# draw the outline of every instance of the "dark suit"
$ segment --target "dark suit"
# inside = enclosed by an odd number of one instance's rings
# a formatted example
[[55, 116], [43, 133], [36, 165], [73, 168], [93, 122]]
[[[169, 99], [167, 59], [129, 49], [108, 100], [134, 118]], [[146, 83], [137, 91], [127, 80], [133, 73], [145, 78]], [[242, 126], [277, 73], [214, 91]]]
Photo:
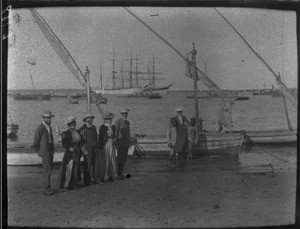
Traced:
[[50, 189], [50, 177], [52, 172], [53, 164], [54, 144], [52, 130], [51, 126], [50, 129], [50, 135], [43, 123], [41, 123], [37, 128], [35, 132], [33, 143], [33, 147], [34, 149], [42, 159], [43, 171], [43, 188], [46, 190]]
[[123, 175], [123, 168], [127, 158], [128, 152], [128, 150], [130, 146], [130, 124], [128, 120], [123, 120], [125, 119], [121, 118], [120, 119], [116, 121], [115, 126], [116, 130], [116, 134], [118, 154], [118, 176]]
[[175, 146], [177, 152], [182, 156], [184, 156], [186, 153], [187, 149], [188, 135], [187, 130], [187, 126], [189, 122], [186, 117], [182, 115], [182, 124], [180, 121], [178, 115], [177, 115], [173, 118], [177, 121], [178, 125], [176, 129], [177, 129], [177, 138]]
[[88, 155], [84, 156], [84, 163], [83, 167], [84, 177], [84, 181], [85, 185], [89, 185], [91, 180], [91, 178], [93, 178], [95, 183], [97, 176], [98, 178], [99, 168], [100, 153], [99, 151], [97, 137], [98, 139], [96, 127], [93, 124], [91, 127], [87, 127], [87, 125], [83, 123], [83, 127], [82, 125], [79, 130], [81, 135], [83, 136], [84, 142], [84, 146], [83, 146], [88, 153]]

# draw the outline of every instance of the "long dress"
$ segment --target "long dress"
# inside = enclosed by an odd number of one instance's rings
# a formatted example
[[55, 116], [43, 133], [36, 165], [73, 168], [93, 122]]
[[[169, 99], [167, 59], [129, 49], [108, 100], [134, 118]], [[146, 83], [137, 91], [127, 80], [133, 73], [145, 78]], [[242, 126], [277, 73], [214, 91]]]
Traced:
[[101, 127], [100, 125], [99, 134], [99, 143], [101, 152], [101, 162], [100, 171], [98, 172], [102, 175], [100, 175], [103, 180], [109, 177], [114, 178], [116, 173], [116, 153], [115, 132], [115, 126], [106, 126], [104, 123]]
[[113, 178], [115, 177], [116, 171], [116, 151], [115, 138], [114, 131], [113, 127], [108, 126], [106, 131], [107, 137], [108, 138], [104, 148], [106, 159], [106, 160], [105, 179], [110, 177]]
[[[71, 131], [70, 129], [62, 133], [62, 144], [65, 149], [65, 152], [62, 160], [61, 167], [59, 175], [58, 184], [59, 188], [64, 188], [71, 189], [77, 187], [80, 179], [79, 176], [80, 162], [81, 148], [83, 141], [83, 139], [78, 130], [75, 130]], [[74, 152], [70, 151], [71, 146], [74, 150]]]

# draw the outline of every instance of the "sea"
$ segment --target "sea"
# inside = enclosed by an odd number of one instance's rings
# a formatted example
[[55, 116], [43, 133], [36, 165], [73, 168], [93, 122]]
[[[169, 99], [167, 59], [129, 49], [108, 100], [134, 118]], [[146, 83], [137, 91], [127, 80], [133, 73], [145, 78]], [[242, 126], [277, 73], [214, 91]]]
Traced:
[[[130, 109], [128, 117], [131, 127], [131, 133], [135, 134], [158, 135], [165, 135], [171, 117], [176, 115], [175, 109], [180, 105], [184, 106], [183, 114], [188, 118], [194, 117], [194, 99], [188, 99], [187, 96], [193, 95], [193, 91], [170, 91], [162, 95], [162, 99], [132, 98], [120, 98], [115, 95], [104, 95], [108, 100], [107, 104], [101, 104], [103, 111], [110, 111], [115, 114], [114, 122], [121, 117], [120, 112], [123, 106]], [[63, 97], [54, 97], [49, 101], [15, 101], [12, 96], [7, 96], [7, 124], [13, 122], [19, 125], [18, 138], [14, 141], [25, 142], [31, 142], [37, 125], [42, 122], [41, 114], [46, 110], [50, 110], [55, 116], [52, 120], [52, 126], [54, 131], [58, 129], [63, 130], [67, 128], [66, 121], [69, 116], [76, 116], [78, 129], [83, 123], [82, 119], [87, 112], [87, 104], [85, 99], [80, 99], [79, 104], [68, 104], [67, 98]], [[267, 95], [252, 95], [251, 91], [244, 95], [249, 96], [249, 100], [245, 100], [235, 101], [233, 108], [233, 130], [265, 130], [288, 129], [287, 122], [283, 99], [280, 97], [274, 97]], [[199, 99], [199, 116], [203, 119], [204, 129], [208, 130], [215, 130], [215, 126], [219, 115], [219, 105], [221, 100], [217, 98]], [[297, 109], [287, 100], [287, 105], [290, 121], [293, 128], [297, 129]], [[103, 122], [103, 120], [98, 109], [95, 104], [91, 104], [91, 110], [95, 117], [93, 124], [99, 129]], [[66, 94], [71, 93], [77, 93], [79, 90], [53, 90], [41, 90], [39, 93]], [[30, 93], [29, 89], [26, 93]]]

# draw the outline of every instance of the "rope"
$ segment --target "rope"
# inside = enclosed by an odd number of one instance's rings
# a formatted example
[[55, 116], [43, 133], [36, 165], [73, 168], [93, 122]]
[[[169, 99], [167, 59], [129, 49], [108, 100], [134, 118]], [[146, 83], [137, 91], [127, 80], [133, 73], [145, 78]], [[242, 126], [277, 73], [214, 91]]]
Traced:
[[245, 131], [242, 131], [242, 132], [244, 135], [246, 141], [251, 143], [255, 145], [259, 149], [265, 153], [277, 159], [285, 162], [290, 162], [286, 160], [285, 160], [274, 155], [268, 152], [262, 148], [258, 146], [258, 144], [252, 140], [249, 136], [250, 135], [247, 135]]

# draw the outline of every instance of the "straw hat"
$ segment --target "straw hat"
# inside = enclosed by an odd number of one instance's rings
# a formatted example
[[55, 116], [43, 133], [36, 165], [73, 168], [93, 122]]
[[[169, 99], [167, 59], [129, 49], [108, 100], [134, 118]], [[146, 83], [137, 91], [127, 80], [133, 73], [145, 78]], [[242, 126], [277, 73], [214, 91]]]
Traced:
[[113, 119], [115, 115], [111, 112], [110, 111], [106, 111], [105, 113], [105, 117], [103, 118], [108, 119]]
[[89, 113], [85, 114], [85, 115], [83, 119], [84, 123], [86, 119], [89, 118], [95, 118], [95, 117], [92, 113]]
[[40, 115], [44, 118], [47, 118], [45, 117], [50, 118], [54, 117], [54, 115], [50, 112], [52, 111], [44, 111], [42, 115]]
[[179, 105], [181, 106], [179, 106], [176, 108], [176, 112], [182, 112], [183, 110], [183, 106]]
[[122, 108], [120, 113], [122, 114], [123, 113], [128, 113], [130, 110], [126, 107], [124, 107]]
[[67, 124], [68, 125], [73, 122], [76, 122], [76, 117], [72, 116], [69, 116], [66, 122]]

